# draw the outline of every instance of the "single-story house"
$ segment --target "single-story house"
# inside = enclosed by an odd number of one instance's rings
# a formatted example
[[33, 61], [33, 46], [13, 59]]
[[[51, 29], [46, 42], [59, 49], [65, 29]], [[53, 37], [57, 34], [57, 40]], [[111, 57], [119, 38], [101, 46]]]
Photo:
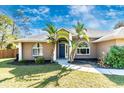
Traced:
[[[56, 33], [57, 39], [57, 43], [56, 43], [54, 51], [52, 51], [54, 47], [53, 46], [52, 44], [48, 42], [48, 34], [41, 34], [33, 36], [26, 38], [19, 39], [14, 42], [16, 42], [18, 43], [19, 53], [19, 60], [32, 60], [37, 56], [43, 56], [46, 60], [50, 60], [52, 59], [54, 60], [63, 58], [68, 59], [69, 59], [71, 49], [71, 41], [74, 39], [76, 39], [76, 35], [74, 32], [74, 31], [63, 28], [60, 28]], [[109, 50], [111, 46], [116, 45], [124, 45], [124, 27], [121, 27], [112, 31], [105, 31], [87, 30], [86, 34], [87, 33], [90, 39], [90, 42], [82, 41], [83, 46], [81, 45], [79, 45], [79, 46], [76, 53], [75, 59], [94, 59], [99, 58], [105, 55]], [[52, 55], [54, 56], [51, 56]]]

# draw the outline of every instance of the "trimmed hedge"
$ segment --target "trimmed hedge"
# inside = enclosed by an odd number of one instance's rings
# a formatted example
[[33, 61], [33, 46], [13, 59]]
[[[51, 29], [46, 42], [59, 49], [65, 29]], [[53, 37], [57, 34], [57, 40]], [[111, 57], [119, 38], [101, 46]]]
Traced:
[[45, 62], [45, 58], [42, 56], [38, 56], [40, 57], [36, 57], [35, 62], [37, 64], [44, 64]]
[[110, 50], [105, 57], [104, 61], [105, 63], [106, 64], [111, 67], [114, 68], [124, 68], [124, 46], [112, 46]]

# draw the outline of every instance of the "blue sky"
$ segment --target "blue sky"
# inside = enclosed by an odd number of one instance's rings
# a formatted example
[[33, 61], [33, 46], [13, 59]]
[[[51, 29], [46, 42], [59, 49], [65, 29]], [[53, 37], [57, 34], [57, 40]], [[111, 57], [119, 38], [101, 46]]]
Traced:
[[[31, 22], [29, 23], [28, 24], [32, 33], [37, 33], [42, 32], [42, 28], [44, 28], [46, 23], [51, 22], [53, 22], [57, 27], [58, 28], [64, 27], [65, 28], [72, 28], [74, 24], [78, 21], [79, 21], [85, 24], [85, 27], [89, 29], [102, 30], [108, 31], [113, 29], [113, 26], [119, 21], [124, 21], [124, 6], [88, 6], [76, 6], [56, 5], [58, 6], [50, 5], [46, 6], [42, 5], [41, 6], [36, 5], [32, 5], [26, 6], [20, 5], [12, 6], [14, 5], [6, 6], [2, 6], [1, 4], [0, 9], [0, 13], [3, 13], [9, 16], [15, 20], [16, 21], [18, 21], [19, 20], [15, 18], [15, 14], [17, 13], [17, 10], [23, 10], [24, 15], [30, 17]], [[18, 22], [17, 23], [18, 25]]]

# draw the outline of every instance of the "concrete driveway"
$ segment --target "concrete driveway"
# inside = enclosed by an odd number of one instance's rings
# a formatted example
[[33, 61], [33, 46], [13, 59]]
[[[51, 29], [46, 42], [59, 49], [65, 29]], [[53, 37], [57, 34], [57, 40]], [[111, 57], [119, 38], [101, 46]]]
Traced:
[[57, 62], [61, 65], [65, 67], [77, 70], [81, 71], [90, 72], [103, 74], [114, 75], [124, 75], [124, 69], [109, 69], [94, 67], [95, 66], [87, 67], [82, 65], [72, 64], [68, 63], [68, 60], [64, 59], [58, 59]]

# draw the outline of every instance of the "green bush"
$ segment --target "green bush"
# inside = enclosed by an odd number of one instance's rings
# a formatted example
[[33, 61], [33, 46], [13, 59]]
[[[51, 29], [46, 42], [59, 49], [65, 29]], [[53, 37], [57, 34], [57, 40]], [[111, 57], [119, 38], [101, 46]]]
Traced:
[[44, 64], [45, 62], [45, 60], [43, 56], [38, 56], [40, 57], [36, 57], [35, 62], [35, 63], [40, 64]]
[[110, 50], [105, 57], [104, 61], [105, 63], [106, 64], [113, 68], [124, 68], [124, 46], [112, 46]]
[[5, 47], [8, 49], [16, 49], [16, 45], [14, 43], [10, 43]]

